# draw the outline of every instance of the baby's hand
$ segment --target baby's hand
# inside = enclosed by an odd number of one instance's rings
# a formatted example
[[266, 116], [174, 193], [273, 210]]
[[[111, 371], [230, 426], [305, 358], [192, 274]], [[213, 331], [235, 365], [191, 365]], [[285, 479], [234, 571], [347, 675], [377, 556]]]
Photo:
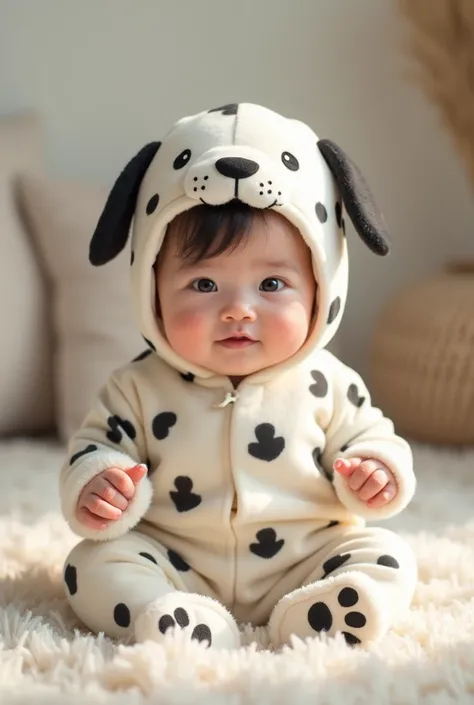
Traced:
[[347, 479], [349, 488], [356, 492], [360, 500], [366, 502], [368, 507], [373, 508], [378, 508], [388, 503], [393, 500], [397, 493], [397, 485], [394, 477], [391, 471], [382, 462], [375, 459], [367, 459], [355, 458], [345, 459], [339, 458], [334, 461], [333, 468]]
[[105, 470], [91, 480], [84, 488], [79, 498], [76, 512], [78, 520], [87, 527], [96, 530], [103, 530], [113, 521], [119, 520], [136, 491], [136, 486], [148, 472], [145, 465], [138, 464], [128, 469], [124, 470], [114, 467]]

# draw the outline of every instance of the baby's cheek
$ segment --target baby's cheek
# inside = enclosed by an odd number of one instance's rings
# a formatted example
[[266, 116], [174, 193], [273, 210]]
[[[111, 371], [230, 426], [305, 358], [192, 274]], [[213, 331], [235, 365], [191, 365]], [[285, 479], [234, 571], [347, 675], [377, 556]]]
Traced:
[[308, 333], [308, 318], [304, 307], [299, 302], [286, 307], [274, 317], [274, 328], [276, 335], [294, 345], [302, 345], [304, 342]]

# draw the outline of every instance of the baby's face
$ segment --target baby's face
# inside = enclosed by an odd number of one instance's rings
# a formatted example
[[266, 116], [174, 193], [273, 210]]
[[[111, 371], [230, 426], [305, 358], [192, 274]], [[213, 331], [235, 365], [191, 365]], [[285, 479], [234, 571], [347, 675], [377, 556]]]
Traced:
[[305, 342], [309, 332], [315, 298], [315, 285], [310, 252], [297, 230], [281, 216], [269, 210], [264, 223], [260, 218], [254, 220], [249, 238], [235, 249], [193, 265], [178, 256], [176, 242], [168, 241], [156, 268], [158, 304], [166, 338], [177, 354], [192, 363], [237, 380], [257, 371], [284, 361], [296, 353]]

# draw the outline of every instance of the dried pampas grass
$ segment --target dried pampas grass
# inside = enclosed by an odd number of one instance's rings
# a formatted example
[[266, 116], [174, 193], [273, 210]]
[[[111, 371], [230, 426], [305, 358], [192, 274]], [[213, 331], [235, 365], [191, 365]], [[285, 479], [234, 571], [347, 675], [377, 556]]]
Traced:
[[456, 146], [467, 169], [468, 175], [474, 189], [474, 0], [398, 0], [400, 11], [408, 22], [410, 33], [408, 44], [408, 50], [415, 63], [416, 68], [414, 75], [416, 81], [426, 96], [432, 101], [439, 111], [443, 122], [453, 137]]

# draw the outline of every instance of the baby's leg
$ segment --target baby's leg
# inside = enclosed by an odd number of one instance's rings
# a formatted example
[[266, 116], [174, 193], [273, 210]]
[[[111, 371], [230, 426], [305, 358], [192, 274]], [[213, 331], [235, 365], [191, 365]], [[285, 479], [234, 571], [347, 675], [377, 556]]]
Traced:
[[[193, 585], [192, 571], [186, 565], [186, 583], [177, 569], [169, 560], [167, 550], [155, 541], [136, 531], [132, 531], [122, 537], [111, 541], [99, 542], [84, 540], [74, 547], [66, 559], [64, 574], [67, 598], [74, 612], [89, 629], [96, 633], [103, 632], [111, 638], [132, 637], [136, 642], [147, 640], [161, 641], [169, 629], [184, 629], [192, 638], [219, 648], [235, 648], [241, 643], [239, 630], [231, 614], [215, 599], [192, 591]], [[174, 564], [179, 564], [175, 557]]]
[[268, 626], [272, 643], [276, 647], [289, 642], [292, 633], [303, 639], [324, 632], [331, 636], [341, 631], [348, 644], [352, 645], [375, 640], [384, 634], [409, 607], [414, 593], [417, 577], [416, 561], [410, 547], [396, 534], [386, 529], [346, 527], [331, 529], [328, 543], [315, 555], [315, 569], [304, 582], [302, 587], [290, 592], [279, 601], [271, 614]]

